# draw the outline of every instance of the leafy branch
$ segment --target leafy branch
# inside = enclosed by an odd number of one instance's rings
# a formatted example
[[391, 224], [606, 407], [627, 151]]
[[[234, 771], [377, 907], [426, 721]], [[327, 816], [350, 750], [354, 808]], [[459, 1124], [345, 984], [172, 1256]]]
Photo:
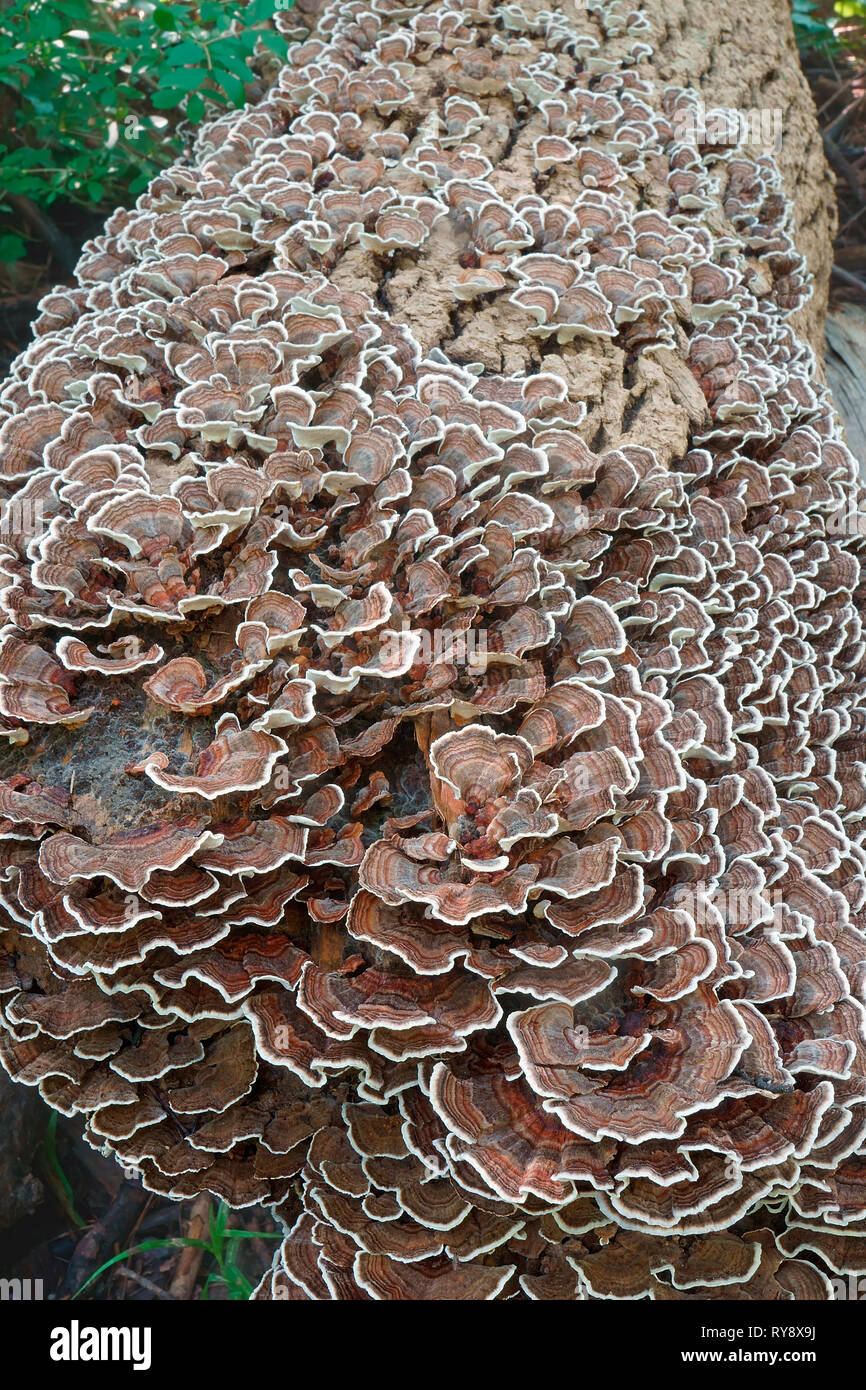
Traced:
[[[0, 188], [44, 210], [59, 200], [100, 213], [137, 196], [156, 172], [179, 154], [183, 144], [177, 128], [182, 121], [194, 126], [224, 109], [242, 106], [254, 77], [253, 60], [265, 50], [284, 59], [288, 42], [274, 27], [275, 0], [186, 0], [155, 4], [148, 0], [0, 0], [0, 111], [4, 132], [0, 150]], [[0, 259], [13, 260], [27, 254], [27, 244], [11, 203], [0, 201]]]

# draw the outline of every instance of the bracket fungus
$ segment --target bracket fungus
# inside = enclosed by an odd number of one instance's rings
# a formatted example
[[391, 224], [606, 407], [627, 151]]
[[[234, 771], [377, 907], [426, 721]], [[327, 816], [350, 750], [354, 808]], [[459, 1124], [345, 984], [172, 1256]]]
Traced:
[[[866, 1269], [866, 876], [862, 532], [834, 525], [863, 495], [815, 358], [792, 321], [811, 290], [773, 158], [677, 138], [691, 95], [648, 79], [654, 26], [621, 0], [600, 0], [580, 16], [537, 4], [343, 0], [303, 6], [315, 17], [264, 99], [199, 131], [192, 162], [169, 167], [83, 251], [75, 285], [44, 298], [34, 340], [0, 392], [0, 743], [0, 1060], [159, 1193], [273, 1204], [288, 1233], [258, 1299], [827, 1298], [831, 1272]], [[617, 408], [642, 426], [613, 428]]]

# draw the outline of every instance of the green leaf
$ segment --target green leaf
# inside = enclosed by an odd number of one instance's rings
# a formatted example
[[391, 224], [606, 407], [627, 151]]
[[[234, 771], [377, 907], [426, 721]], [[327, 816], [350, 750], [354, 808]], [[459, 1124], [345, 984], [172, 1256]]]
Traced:
[[[255, 52], [267, 50], [283, 58], [288, 44], [272, 27], [276, 0], [159, 0], [148, 14], [136, 0], [107, 4], [105, 0], [0, 0], [0, 94], [11, 106], [5, 152], [0, 148], [0, 188], [28, 195], [43, 207], [60, 196], [86, 207], [112, 200], [129, 202], [143, 188], [145, 179], [177, 157], [183, 143], [173, 134], [179, 120], [188, 119], [194, 125], [221, 109], [244, 104], [252, 77], [249, 62]], [[105, 129], [116, 122], [122, 136], [110, 150], [105, 146]], [[131, 142], [124, 123], [130, 115], [143, 122]], [[147, 124], [148, 113], [166, 112], [165, 124], [156, 129]]]
[[263, 44], [280, 58], [285, 58], [288, 48], [288, 41], [281, 35], [274, 31], [265, 31], [258, 36]]
[[244, 83], [232, 74], [222, 69], [214, 68], [211, 77], [223, 90], [232, 102], [239, 106], [243, 105], [246, 96]]
[[21, 61], [17, 54], [6, 54], [0, 53], [0, 67], [7, 67], [14, 70], [18, 74], [27, 77], [33, 77], [35, 72], [34, 68]]
[[26, 245], [22, 238], [14, 234], [0, 234], [0, 262], [8, 264], [22, 259], [26, 252]]
[[273, 18], [276, 7], [275, 0], [250, 0], [245, 12], [245, 21], [249, 25], [265, 22]]
[[219, 0], [205, 0], [200, 6], [200, 15], [203, 23], [207, 25], [218, 23], [224, 18], [225, 12], [225, 5]]
[[212, 1245], [218, 1248], [221, 1244], [226, 1229], [228, 1218], [228, 1208], [221, 1202], [217, 1208], [211, 1207], [209, 1214], [209, 1227]]
[[45, 41], [49, 41], [60, 37], [67, 28], [76, 28], [75, 23], [71, 23], [57, 15], [51, 13], [44, 8], [35, 8], [31, 13], [31, 31], [34, 38]]
[[168, 48], [165, 57], [166, 65], [172, 68], [189, 64], [201, 64], [205, 62], [205, 50], [201, 45], [191, 40], [185, 40]]
[[211, 47], [211, 56], [214, 69], [228, 70], [243, 83], [250, 83], [253, 75], [245, 60], [246, 55], [238, 53], [220, 42]]
[[127, 1259], [134, 1254], [153, 1249], [177, 1249], [191, 1246], [208, 1250], [208, 1246], [206, 1242], [184, 1237], [161, 1239], [148, 1239], [106, 1260], [76, 1291], [72, 1296], [73, 1300], [77, 1298], [106, 1271], [115, 1265]]
[[186, 115], [189, 120], [194, 123], [200, 122], [204, 117], [206, 113], [205, 105], [201, 97], [197, 94], [193, 94], [187, 103], [186, 110]]
[[188, 68], [176, 69], [166, 76], [166, 86], [172, 90], [179, 90], [185, 93], [197, 90], [208, 75], [207, 68]]
[[158, 90], [151, 99], [154, 107], [158, 110], [165, 110], [179, 106], [187, 94], [183, 89], [176, 87], [165, 87]]

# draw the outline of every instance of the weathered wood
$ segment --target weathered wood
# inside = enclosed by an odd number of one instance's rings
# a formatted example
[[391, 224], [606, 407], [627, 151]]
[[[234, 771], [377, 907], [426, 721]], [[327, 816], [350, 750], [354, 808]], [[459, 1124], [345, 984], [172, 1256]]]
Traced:
[[866, 305], [847, 303], [829, 310], [826, 325], [827, 347], [825, 356], [826, 374], [838, 411], [843, 423], [848, 444], [857, 459], [862, 477], [866, 480]]

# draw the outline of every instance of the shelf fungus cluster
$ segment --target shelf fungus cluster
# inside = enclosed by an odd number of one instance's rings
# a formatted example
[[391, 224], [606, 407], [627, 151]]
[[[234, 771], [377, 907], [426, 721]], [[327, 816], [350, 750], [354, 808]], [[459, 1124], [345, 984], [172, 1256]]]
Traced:
[[[646, 80], [650, 25], [626, 3], [593, 3], [581, 18], [527, 4], [343, 0], [319, 11], [264, 101], [204, 128], [191, 160], [171, 166], [83, 252], [76, 285], [44, 299], [34, 339], [0, 394], [0, 604], [0, 1053], [4, 1065], [160, 1193], [273, 1204], [289, 1233], [257, 1297], [295, 1299], [815, 1298], [832, 1296], [832, 1275], [866, 1270], [866, 854], [866, 769], [859, 482], [811, 354], [790, 323], [809, 291], [774, 161], [760, 152], [677, 139], [694, 96]], [[581, 361], [603, 361], [624, 380], [667, 372], [693, 404], [682, 445], [601, 437], [574, 382]], [[523, 365], [461, 351], [480, 321]], [[426, 275], [430, 336], [400, 305]]]

